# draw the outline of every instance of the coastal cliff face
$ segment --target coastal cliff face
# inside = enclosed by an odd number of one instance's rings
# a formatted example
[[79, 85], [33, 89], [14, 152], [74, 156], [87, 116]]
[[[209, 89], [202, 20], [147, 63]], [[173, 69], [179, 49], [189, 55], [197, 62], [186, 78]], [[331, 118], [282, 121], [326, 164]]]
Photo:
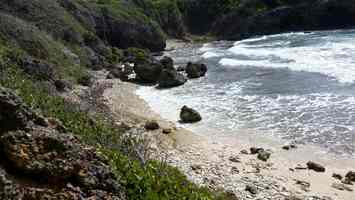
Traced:
[[236, 40], [253, 36], [258, 35], [273, 34], [292, 31], [323, 30], [346, 28], [350, 28], [355, 26], [355, 6], [354, 2], [346, 0], [320, 0], [318, 1], [300, 1], [292, 3], [293, 4], [287, 3], [274, 7], [268, 7], [264, 4], [264, 9], [258, 12], [253, 12], [247, 11], [247, 8], [242, 6], [217, 20], [213, 26], [213, 32], [221, 38], [225, 39]]
[[[0, 199], [8, 200], [61, 199], [198, 199], [238, 199], [232, 194], [226, 194], [200, 187], [188, 181], [185, 175], [176, 169], [156, 161], [144, 162], [136, 155], [127, 154], [134, 148], [135, 141], [122, 141], [122, 136], [131, 131], [131, 127], [115, 123], [100, 103], [93, 102], [98, 95], [90, 94], [77, 101], [66, 97], [77, 87], [100, 93], [103, 88], [94, 88], [95, 77], [91, 76], [92, 71], [105, 70], [110, 78], [124, 78], [134, 69], [143, 81], [147, 74], [154, 76], [152, 83], [160, 83], [161, 87], [170, 87], [184, 84], [187, 80], [182, 74], [178, 73], [172, 65], [167, 67], [160, 61], [155, 60], [149, 53], [164, 51], [167, 38], [189, 38], [190, 34], [211, 34], [221, 39], [238, 39], [260, 34], [270, 34], [288, 31], [343, 28], [355, 25], [355, 5], [352, 0], [321, 0], [317, 1], [265, 0], [231, 0], [90, 0], [1, 0], [0, 11]], [[138, 64], [131, 70], [125, 62]], [[142, 131], [138, 124], [134, 132]]]

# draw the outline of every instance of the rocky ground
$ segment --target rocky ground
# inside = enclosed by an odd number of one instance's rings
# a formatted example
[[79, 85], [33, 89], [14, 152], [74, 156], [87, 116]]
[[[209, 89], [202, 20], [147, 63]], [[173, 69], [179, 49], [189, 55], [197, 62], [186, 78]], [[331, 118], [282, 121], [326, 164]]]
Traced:
[[99, 156], [94, 148], [82, 144], [79, 139], [67, 132], [60, 122], [55, 119], [47, 119], [36, 113], [23, 103], [21, 99], [12, 92], [4, 88], [0, 88], [0, 122], [1, 126], [0, 133], [1, 158], [0, 169], [0, 185], [2, 189], [0, 192], [0, 198], [5, 200], [16, 199], [36, 200], [43, 199], [51, 199], [56, 200], [63, 199], [70, 199], [74, 200], [81, 199], [124, 199], [120, 185], [109, 168], [106, 160]]

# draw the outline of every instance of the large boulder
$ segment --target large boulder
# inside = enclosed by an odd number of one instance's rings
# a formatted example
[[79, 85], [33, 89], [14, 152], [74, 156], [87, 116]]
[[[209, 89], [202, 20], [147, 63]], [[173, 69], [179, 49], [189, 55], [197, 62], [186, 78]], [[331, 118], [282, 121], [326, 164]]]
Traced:
[[152, 60], [154, 61], [149, 62], [139, 63], [135, 64], [134, 69], [135, 72], [137, 77], [136, 78], [138, 82], [143, 83], [155, 83], [159, 80], [161, 72], [163, 67], [162, 66], [159, 62]]
[[185, 70], [187, 74], [188, 78], [198, 78], [204, 76], [206, 76], [205, 75], [207, 71], [207, 66], [205, 64], [199, 63], [193, 63], [189, 62], [186, 67]]
[[181, 110], [180, 115], [181, 122], [186, 123], [192, 123], [197, 122], [202, 120], [202, 118], [200, 114], [195, 110], [186, 106], [183, 106]]
[[160, 89], [161, 88], [167, 88], [179, 86], [185, 84], [187, 80], [184, 75], [176, 71], [175, 69], [171, 70], [167, 69], [163, 69], [160, 75], [159, 81], [158, 81]]

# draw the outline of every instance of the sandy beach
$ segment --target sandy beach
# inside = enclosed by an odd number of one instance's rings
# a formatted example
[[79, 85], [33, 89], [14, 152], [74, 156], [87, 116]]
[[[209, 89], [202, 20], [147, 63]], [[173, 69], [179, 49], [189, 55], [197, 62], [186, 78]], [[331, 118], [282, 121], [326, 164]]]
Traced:
[[[100, 79], [99, 83], [112, 83], [112, 87], [106, 89], [103, 95], [106, 103], [119, 121], [123, 120], [132, 127], [143, 127], [146, 120], [155, 120], [159, 122], [161, 129], [145, 133], [154, 141], [151, 145], [158, 157], [181, 170], [194, 182], [216, 189], [221, 188], [234, 193], [241, 199], [284, 199], [289, 196], [294, 196], [303, 199], [322, 199], [353, 200], [355, 196], [353, 185], [347, 185], [332, 177], [333, 173], [344, 175], [350, 170], [354, 170], [355, 160], [335, 158], [331, 155], [316, 153], [321, 152], [317, 147], [306, 145], [297, 145], [297, 149], [285, 150], [281, 149], [285, 142], [259, 137], [248, 131], [232, 135], [215, 134], [213, 129], [204, 134], [194, 133], [188, 130], [176, 128], [176, 124], [160, 117], [158, 113], [153, 112], [147, 103], [135, 93], [138, 86], [117, 80], [108, 80]], [[271, 158], [266, 162], [257, 159], [256, 155], [241, 153], [242, 149], [248, 151], [252, 147], [261, 147], [271, 152]], [[321, 164], [326, 168], [326, 172], [317, 172], [306, 169], [308, 160]], [[163, 134], [162, 129], [172, 129], [171, 134]], [[252, 192], [245, 188], [249, 186], [256, 190]]]

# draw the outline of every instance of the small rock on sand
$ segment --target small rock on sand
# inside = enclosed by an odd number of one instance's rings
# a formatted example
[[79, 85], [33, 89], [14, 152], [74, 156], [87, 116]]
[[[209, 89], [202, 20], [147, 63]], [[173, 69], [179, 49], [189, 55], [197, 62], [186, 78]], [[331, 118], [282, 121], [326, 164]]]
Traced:
[[172, 129], [170, 128], [164, 128], [163, 131], [164, 134], [170, 134], [172, 131]]
[[229, 159], [229, 161], [237, 163], [241, 162], [239, 157], [234, 155], [235, 156], [230, 156]]
[[292, 145], [286, 145], [282, 147], [282, 149], [287, 150], [289, 150], [297, 148], [297, 147], [298, 146], [294, 145], [290, 144]]
[[262, 151], [264, 151], [264, 149], [262, 148], [251, 147], [250, 149], [250, 153], [252, 154], [256, 154]]
[[317, 163], [311, 161], [310, 160], [307, 164], [308, 169], [313, 170], [317, 172], [325, 172], [326, 168], [325, 170], [325, 167]]
[[343, 178], [342, 175], [335, 173], [333, 173], [332, 176], [334, 178], [340, 180]]
[[146, 128], [144, 129], [151, 130], [156, 130], [160, 128], [160, 126], [157, 121], [153, 120], [151, 121], [147, 121], [144, 127]]
[[347, 191], [352, 192], [353, 190], [353, 189], [349, 187], [344, 184], [338, 183], [334, 183], [333, 182], [332, 187], [338, 190], [345, 191]]
[[244, 149], [240, 151], [241, 154], [245, 154], [246, 155], [250, 153], [245, 149]]
[[270, 152], [266, 151], [259, 151], [258, 154], [257, 158], [260, 160], [261, 160], [265, 162], [270, 158], [271, 154]]
[[252, 194], [257, 194], [258, 192], [258, 190], [256, 186], [252, 185], [247, 185], [245, 189], [247, 191], [251, 193]]

